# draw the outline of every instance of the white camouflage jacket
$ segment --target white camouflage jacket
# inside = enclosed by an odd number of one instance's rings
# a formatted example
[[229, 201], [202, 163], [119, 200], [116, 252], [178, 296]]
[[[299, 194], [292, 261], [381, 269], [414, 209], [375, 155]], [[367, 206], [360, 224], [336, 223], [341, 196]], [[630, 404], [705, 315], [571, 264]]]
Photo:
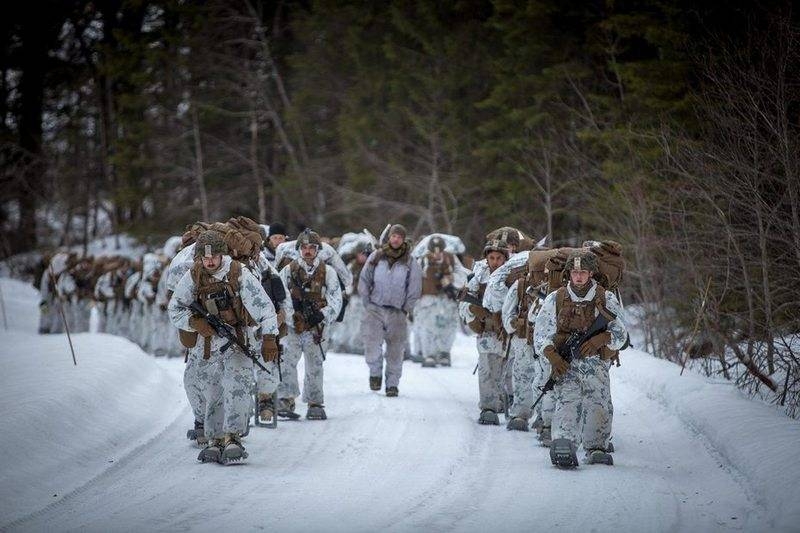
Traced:
[[[556, 318], [556, 299], [557, 291], [553, 291], [546, 298], [537, 315], [535, 307], [530, 308], [528, 320], [534, 324], [534, 349], [536, 354], [543, 355], [545, 348], [550, 345], [554, 345], [554, 338], [557, 331]], [[606, 308], [617, 318], [609, 323], [607, 330], [611, 335], [611, 340], [607, 346], [613, 350], [621, 349], [627, 338], [627, 332], [624, 322], [623, 310], [616, 297], [611, 291], [606, 291]], [[590, 301], [595, 297], [597, 282], [591, 280], [592, 286], [584, 297], [577, 296], [568, 285], [567, 291], [570, 298], [573, 302]], [[598, 312], [595, 308], [595, 317]]]
[[[253, 345], [256, 341], [254, 333], [260, 328], [261, 333], [267, 335], [277, 335], [278, 331], [276, 313], [272, 303], [266, 294], [259, 281], [247, 268], [242, 268], [239, 278], [239, 295], [244, 306], [257, 325], [249, 329], [248, 337]], [[190, 272], [186, 271], [178, 282], [168, 306], [169, 318], [175, 327], [190, 332], [195, 330], [189, 326], [189, 320], [193, 313], [186, 307], [196, 299], [196, 288]], [[224, 256], [220, 267], [212, 276], [220, 281], [225, 280], [230, 269], [232, 259], [228, 256]], [[212, 340], [212, 351], [218, 351], [227, 341], [215, 335]], [[201, 342], [196, 346], [202, 346]]]
[[[324, 325], [329, 325], [335, 321], [342, 307], [342, 291], [340, 287], [339, 279], [335, 270], [327, 265], [325, 271], [326, 276], [324, 294], [326, 305], [320, 310], [325, 317]], [[291, 301], [290, 288], [291, 290], [291, 263], [282, 269], [280, 275], [287, 289], [287, 300]], [[313, 276], [320, 264], [320, 259], [318, 256], [310, 266], [302, 259], [295, 260], [305, 271], [308, 276]], [[287, 317], [287, 325], [293, 329], [293, 323], [290, 313]]]

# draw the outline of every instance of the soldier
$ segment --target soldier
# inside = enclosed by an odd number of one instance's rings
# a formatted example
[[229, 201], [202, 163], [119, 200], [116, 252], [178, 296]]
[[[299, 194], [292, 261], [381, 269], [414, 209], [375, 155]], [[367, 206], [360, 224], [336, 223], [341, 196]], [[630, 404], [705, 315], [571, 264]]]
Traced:
[[[411, 243], [406, 240], [407, 230], [400, 223], [390, 227], [387, 242], [371, 254], [360, 274], [358, 292], [365, 306], [365, 318], [362, 325], [366, 361], [369, 368], [369, 386], [374, 392], [381, 389], [385, 358], [386, 396], [395, 397], [399, 394], [399, 381], [402, 374], [403, 355], [408, 335], [406, 317], [411, 314], [421, 294], [421, 283], [422, 273], [419, 265], [411, 256]], [[386, 346], [385, 355], [382, 346], [385, 340]]]
[[296, 367], [300, 357], [304, 355], [305, 375], [302, 400], [308, 404], [306, 418], [310, 420], [323, 420], [327, 418], [324, 408], [323, 381], [323, 363], [328, 342], [328, 327], [338, 316], [342, 303], [342, 294], [336, 272], [317, 257], [322, 244], [318, 233], [307, 229], [299, 235], [295, 245], [300, 255], [281, 270], [281, 276], [291, 296], [294, 312], [287, 336], [280, 340], [284, 350], [283, 378], [278, 388], [279, 400], [278, 414], [294, 418], [295, 398], [300, 394]]
[[473, 266], [473, 276], [469, 281], [459, 309], [461, 316], [470, 328], [477, 333], [479, 392], [479, 407], [481, 411], [478, 420], [481, 425], [500, 425], [497, 413], [504, 410], [504, 356], [503, 343], [505, 338], [499, 312], [491, 312], [481, 305], [489, 276], [507, 261], [509, 256], [509, 246], [504, 240], [491, 240], [484, 245], [483, 254], [484, 259], [476, 262]]
[[[611, 356], [625, 344], [627, 337], [621, 307], [616, 297], [591, 278], [598, 270], [597, 256], [590, 251], [576, 250], [569, 255], [564, 268], [569, 274], [569, 284], [549, 294], [537, 314], [532, 306], [529, 316], [529, 321], [535, 321], [534, 346], [536, 352], [546, 357], [551, 364], [553, 376], [558, 379], [553, 390], [555, 405], [552, 430], [551, 462], [560, 467], [577, 467], [577, 447], [582, 443], [586, 453], [585, 462], [613, 464], [613, 460], [607, 451], [611, 430], [609, 371]], [[601, 314], [610, 321], [606, 329], [587, 340], [580, 346], [580, 357], [567, 363], [559, 352], [571, 334], [586, 331]]]
[[364, 305], [358, 293], [358, 280], [362, 269], [373, 250], [373, 244], [369, 241], [365, 240], [356, 244], [353, 248], [350, 261], [346, 264], [354, 277], [346, 312], [343, 317], [341, 323], [335, 325], [332, 336], [335, 345], [334, 350], [356, 354], [364, 354], [364, 348], [360, 330], [365, 311]]
[[[513, 392], [513, 404], [510, 409], [507, 430], [529, 431], [528, 422], [532, 415], [530, 408], [534, 401], [534, 387], [536, 383], [544, 384], [550, 373], [549, 362], [533, 351], [533, 326], [528, 320], [528, 316], [531, 311], [535, 314], [542, 303], [542, 292], [547, 290], [547, 282], [533, 271], [527, 271], [524, 277], [515, 280], [507, 292], [502, 311], [503, 324], [510, 337], [510, 352], [513, 356], [512, 374]], [[536, 425], [537, 437], [544, 446], [549, 446], [551, 438], [550, 432], [553, 408], [553, 394], [546, 394], [536, 407], [539, 414]]]
[[456, 261], [454, 255], [445, 251], [445, 240], [439, 236], [433, 236], [428, 243], [428, 253], [421, 259], [422, 279], [422, 295], [414, 310], [414, 319], [419, 331], [423, 357], [422, 367], [451, 366], [450, 352], [455, 339], [458, 322], [457, 290], [454, 284]]
[[263, 253], [267, 260], [275, 266], [275, 255], [278, 245], [286, 241], [287, 237], [285, 226], [279, 222], [273, 222], [269, 227], [264, 245]]
[[[240, 264], [227, 255], [228, 249], [219, 232], [207, 231], [199, 235], [195, 244], [195, 262], [191, 269], [182, 276], [168, 305], [169, 316], [173, 324], [183, 332], [184, 336], [194, 336], [196, 343], [189, 351], [189, 357], [196, 361], [195, 393], [203, 398], [203, 427], [208, 443], [197, 458], [203, 462], [219, 462], [225, 464], [245, 459], [247, 455], [241, 441], [241, 436], [248, 424], [251, 405], [251, 387], [253, 361], [234, 344], [223, 354], [220, 349], [229, 341], [217, 335], [205, 318], [194, 315], [188, 306], [197, 301], [210, 313], [224, 321], [244, 344], [253, 347], [273, 369], [278, 353], [276, 337], [278, 332], [275, 310], [256, 277]], [[255, 328], [260, 328], [261, 339], [255, 337]]]

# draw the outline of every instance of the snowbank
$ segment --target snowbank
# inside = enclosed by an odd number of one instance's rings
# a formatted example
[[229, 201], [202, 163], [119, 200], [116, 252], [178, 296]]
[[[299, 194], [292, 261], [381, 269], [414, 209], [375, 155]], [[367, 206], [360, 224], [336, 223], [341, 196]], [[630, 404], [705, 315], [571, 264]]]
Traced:
[[678, 366], [637, 350], [627, 350], [622, 357], [623, 364], [616, 376], [625, 384], [634, 386], [660, 401], [669, 412], [673, 412], [687, 425], [706, 439], [709, 446], [718, 452], [723, 460], [732, 465], [734, 477], [742, 476], [742, 484], [751, 489], [753, 497], [770, 512], [773, 522], [763, 529], [796, 531], [800, 522], [800, 492], [794, 489], [800, 478], [800, 465], [795, 456], [800, 444], [800, 422], [791, 419], [772, 407], [746, 397], [732, 382], [711, 380], [697, 374], [684, 372], [682, 377]]
[[0, 279], [10, 329], [0, 329], [0, 440], [0, 530], [11, 522], [43, 508], [84, 485], [157, 436], [185, 409], [185, 396], [180, 382], [168, 374], [136, 345], [124, 339], [102, 334], [79, 334], [73, 336], [78, 365], [73, 364], [66, 335], [36, 335], [38, 294], [31, 286], [14, 280]]

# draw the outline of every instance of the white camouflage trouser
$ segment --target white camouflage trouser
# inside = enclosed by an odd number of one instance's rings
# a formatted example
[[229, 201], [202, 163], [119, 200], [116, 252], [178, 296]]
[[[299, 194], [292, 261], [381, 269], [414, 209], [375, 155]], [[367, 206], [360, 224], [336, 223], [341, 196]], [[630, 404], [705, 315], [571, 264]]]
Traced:
[[503, 395], [505, 383], [504, 374], [505, 361], [503, 357], [502, 343], [495, 334], [482, 334], [477, 337], [478, 360], [479, 406], [481, 410], [490, 409], [498, 413], [504, 411]]
[[[224, 355], [214, 351], [208, 360], [203, 360], [201, 347], [196, 370], [196, 382], [200, 390], [205, 409], [204, 414], [204, 432], [206, 437], [220, 439], [227, 433], [243, 434], [249, 422], [250, 410], [253, 402], [252, 395], [253, 361], [235, 347], [231, 347]], [[202, 346], [202, 341], [197, 343]], [[197, 347], [191, 351], [197, 351]]]
[[543, 386], [549, 377], [550, 371], [550, 365], [546, 358], [541, 357], [535, 358], [532, 346], [524, 339], [520, 339], [515, 336], [512, 340], [511, 352], [514, 356], [513, 369], [513, 385], [514, 403], [510, 410], [510, 416], [523, 418], [528, 420], [537, 413], [540, 415], [545, 426], [551, 426], [554, 403], [552, 392], [547, 393], [539, 402], [536, 407], [536, 413], [532, 413], [530, 408], [540, 393], [539, 387]]
[[[371, 377], [380, 377], [384, 372], [383, 360], [386, 359], [385, 376], [385, 387], [398, 387], [403, 367], [403, 356], [408, 336], [408, 329], [405, 314], [399, 309], [381, 307], [373, 304], [367, 304], [364, 321], [362, 323], [362, 334], [365, 350], [365, 357]], [[384, 340], [386, 344], [386, 350], [384, 355], [383, 346]]]
[[363, 354], [363, 343], [360, 330], [364, 315], [364, 307], [358, 295], [351, 295], [342, 322], [335, 322], [330, 326], [331, 330], [331, 336], [330, 349], [335, 352], [357, 354]]
[[[203, 421], [205, 417], [205, 401], [203, 385], [200, 380], [198, 373], [200, 364], [202, 360], [202, 350], [192, 349], [189, 353], [184, 372], [183, 381], [184, 388], [190, 405], [193, 411], [196, 420]], [[202, 344], [202, 338], [197, 342]]]
[[613, 411], [610, 394], [609, 362], [602, 361], [598, 356], [573, 361], [566, 375], [557, 382], [554, 389], [555, 408], [552, 423], [552, 439], [567, 438], [579, 446], [582, 442], [585, 449], [605, 449], [611, 434]]
[[424, 295], [420, 299], [414, 309], [414, 320], [418, 327], [423, 357], [430, 357], [437, 359], [440, 354], [450, 354], [458, 327], [458, 304], [447, 296], [441, 295]]
[[[323, 359], [320, 347], [314, 341], [312, 331], [307, 331], [297, 335], [291, 327], [287, 336], [283, 337], [280, 341], [283, 348], [283, 361], [281, 367], [283, 379], [278, 386], [278, 398], [297, 398], [300, 394], [297, 371], [297, 366], [301, 356], [304, 356], [305, 375], [302, 396], [302, 401], [307, 403], [324, 404], [323, 385]], [[324, 329], [321, 344], [322, 352], [327, 352], [328, 340]]]

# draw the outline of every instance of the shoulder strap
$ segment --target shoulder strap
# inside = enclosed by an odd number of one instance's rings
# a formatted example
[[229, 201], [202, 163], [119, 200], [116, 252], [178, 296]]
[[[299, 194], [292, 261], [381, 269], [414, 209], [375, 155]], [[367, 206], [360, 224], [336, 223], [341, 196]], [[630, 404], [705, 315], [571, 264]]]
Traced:
[[616, 319], [616, 315], [615, 315], [608, 310], [606, 306], [606, 289], [598, 283], [596, 287], [595, 305], [599, 313], [604, 315], [609, 321]]
[[561, 287], [557, 290], [556, 297], [556, 315], [557, 317], [563, 307], [565, 301], [568, 295], [566, 287]]
[[230, 268], [228, 274], [228, 281], [235, 293], [239, 291], [239, 281], [241, 273], [242, 265], [238, 260], [232, 260]]

